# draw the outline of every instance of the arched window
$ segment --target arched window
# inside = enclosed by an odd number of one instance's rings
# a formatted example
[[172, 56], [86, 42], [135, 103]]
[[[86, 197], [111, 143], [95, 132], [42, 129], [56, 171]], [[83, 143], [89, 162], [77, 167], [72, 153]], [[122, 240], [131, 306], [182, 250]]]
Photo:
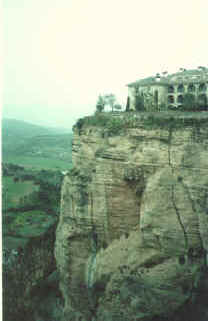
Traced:
[[188, 92], [194, 92], [195, 90], [195, 86], [193, 84], [189, 84], [188, 88]]
[[174, 93], [174, 86], [170, 85], [169, 87], [168, 85], [168, 93]]
[[190, 102], [194, 102], [195, 100], [195, 95], [193, 94], [186, 94], [185, 96], [186, 100], [188, 100]]
[[183, 84], [179, 84], [181, 85], [178, 85], [177, 91], [180, 92], [184, 92], [184, 88]]
[[205, 83], [201, 83], [199, 86], [199, 91], [202, 92], [206, 91], [206, 87]]
[[201, 94], [200, 96], [199, 94], [197, 101], [199, 106], [202, 107], [206, 107], [207, 105], [207, 98], [206, 94]]
[[170, 104], [174, 103], [174, 96], [173, 95], [169, 95], [168, 98], [168, 103]]
[[183, 96], [184, 95], [179, 95], [177, 98], [177, 102], [181, 104], [182, 102], [183, 104], [183, 99], [184, 101]]

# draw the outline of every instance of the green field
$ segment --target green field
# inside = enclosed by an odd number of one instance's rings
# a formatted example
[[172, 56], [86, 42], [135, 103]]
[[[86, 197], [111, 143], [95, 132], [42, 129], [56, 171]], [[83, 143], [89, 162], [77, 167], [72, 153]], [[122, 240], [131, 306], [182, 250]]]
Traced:
[[22, 237], [32, 237], [37, 236], [43, 233], [55, 222], [56, 218], [49, 215], [48, 215], [42, 211], [36, 210], [31, 210], [33, 211], [29, 211], [18, 213], [11, 224], [10, 225], [10, 231], [14, 231], [15, 235]]
[[5, 163], [20, 165], [27, 169], [42, 170], [67, 170], [71, 168], [72, 150], [72, 133], [68, 132], [68, 134], [65, 129], [51, 129], [12, 119], [3, 119], [2, 124], [2, 162]]
[[17, 156], [4, 156], [3, 154], [3, 162], [8, 163], [16, 164], [24, 167], [27, 168], [39, 170], [43, 169], [48, 170], [46, 169], [57, 170], [69, 170], [72, 166], [73, 165], [69, 162], [64, 161], [56, 159], [47, 158], [43, 157]]
[[2, 225], [4, 226], [2, 230], [3, 234], [3, 247], [10, 248], [14, 249], [19, 247], [19, 246], [23, 247], [27, 244], [28, 240], [32, 237], [37, 237], [43, 234], [56, 222], [57, 218], [52, 216], [48, 215], [42, 211], [38, 210], [30, 210], [32, 211], [18, 212], [10, 212], [6, 213], [6, 217], [7, 223]]
[[36, 184], [35, 186], [33, 181], [29, 181], [19, 182], [21, 181], [15, 182], [13, 181], [13, 177], [4, 177], [3, 175], [2, 180], [2, 195], [3, 193], [2, 202], [2, 208], [5, 209], [9, 208], [13, 208], [17, 206], [21, 197], [28, 195], [34, 191], [36, 191], [40, 188]]

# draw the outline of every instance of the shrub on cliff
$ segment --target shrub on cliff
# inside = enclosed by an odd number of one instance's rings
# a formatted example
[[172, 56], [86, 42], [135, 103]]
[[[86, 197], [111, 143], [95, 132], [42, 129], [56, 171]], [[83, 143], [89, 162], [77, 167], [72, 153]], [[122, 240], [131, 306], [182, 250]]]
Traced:
[[124, 124], [123, 119], [117, 118], [112, 118], [108, 121], [107, 126], [108, 133], [111, 137], [111, 135], [115, 135], [120, 134], [120, 133], [122, 130], [124, 126]]
[[89, 116], [82, 118], [81, 117], [73, 127], [73, 130], [75, 130], [77, 129], [80, 135], [80, 133], [84, 126], [99, 126], [103, 127], [108, 125], [107, 124], [109, 120], [111, 117], [111, 115], [104, 113], [99, 113], [96, 112], [93, 116]]

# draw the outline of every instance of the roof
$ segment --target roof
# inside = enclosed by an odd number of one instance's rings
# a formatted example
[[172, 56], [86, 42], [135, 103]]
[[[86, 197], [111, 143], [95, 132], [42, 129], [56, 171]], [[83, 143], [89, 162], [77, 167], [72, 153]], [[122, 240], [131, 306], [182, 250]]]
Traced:
[[[173, 74], [168, 75], [165, 77], [161, 77], [159, 83], [156, 79], [156, 76], [153, 77], [153, 76], [138, 80], [134, 82], [127, 84], [128, 87], [133, 87], [137, 85], [141, 86], [154, 85], [164, 85], [176, 83], [181, 82], [195, 82], [205, 80], [203, 81], [208, 81], [208, 68], [203, 67], [205, 68], [203, 70], [199, 69], [193, 69], [181, 71]], [[195, 79], [191, 78], [194, 76], [198, 77]], [[182, 78], [183, 79], [178, 79], [178, 78]]]

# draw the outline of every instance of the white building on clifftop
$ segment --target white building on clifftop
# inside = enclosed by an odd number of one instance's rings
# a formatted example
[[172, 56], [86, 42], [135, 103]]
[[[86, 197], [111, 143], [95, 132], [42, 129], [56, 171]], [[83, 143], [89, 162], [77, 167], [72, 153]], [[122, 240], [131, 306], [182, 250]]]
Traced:
[[148, 111], [156, 110], [173, 109], [179, 109], [183, 106], [184, 100], [184, 96], [189, 93], [189, 98], [196, 102], [197, 101], [198, 106], [204, 109], [208, 109], [208, 68], [202, 67], [197, 68], [199, 69], [191, 70], [186, 70], [184, 69], [180, 72], [171, 75], [165, 76], [161, 76], [158, 74], [154, 77], [145, 78], [132, 83], [128, 84], [128, 88], [129, 110], [138, 110], [142, 109]]

